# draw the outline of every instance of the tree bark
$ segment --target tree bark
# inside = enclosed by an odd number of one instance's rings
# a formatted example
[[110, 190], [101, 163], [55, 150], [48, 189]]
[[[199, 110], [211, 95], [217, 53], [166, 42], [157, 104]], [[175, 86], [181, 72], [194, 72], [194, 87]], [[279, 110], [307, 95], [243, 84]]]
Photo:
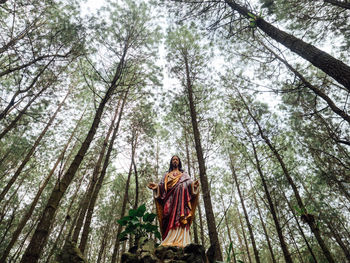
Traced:
[[124, 51], [119, 63], [113, 80], [104, 97], [97, 108], [93, 122], [89, 131], [76, 156], [60, 182], [58, 182], [51, 194], [43, 213], [42, 217], [26, 250], [22, 258], [21, 263], [25, 263], [29, 262], [33, 263], [37, 262], [48, 237], [49, 230], [54, 220], [56, 211], [61, 200], [68, 187], [72, 181], [95, 135], [100, 122], [103, 111], [107, 102], [117, 87], [117, 82], [121, 77], [127, 50], [125, 46]]
[[201, 185], [204, 204], [205, 209], [206, 213], [207, 222], [211, 246], [215, 246], [215, 259], [219, 261], [223, 260], [217, 231], [216, 226], [214, 213], [212, 207], [210, 192], [206, 171], [205, 163], [201, 143], [200, 134], [198, 126], [197, 114], [194, 103], [192, 85], [190, 77], [189, 68], [188, 58], [186, 53], [184, 59], [186, 71], [186, 86], [189, 103], [192, 125], [195, 142], [195, 146], [198, 160], [199, 168], [199, 173]]
[[[335, 79], [339, 83], [345, 87], [350, 91], [350, 67], [341, 61], [333, 57], [327, 53], [319, 49], [312, 45], [307, 43], [302, 40], [291, 35], [277, 28], [260, 17], [256, 15], [256, 25], [264, 32], [273, 39], [280, 43], [292, 51], [308, 61], [316, 67], [320, 69], [328, 75]], [[226, 4], [231, 7], [232, 10], [237, 11], [241, 15], [249, 19], [252, 17], [248, 14], [254, 14], [245, 7], [240, 5], [232, 0], [225, 0]]]

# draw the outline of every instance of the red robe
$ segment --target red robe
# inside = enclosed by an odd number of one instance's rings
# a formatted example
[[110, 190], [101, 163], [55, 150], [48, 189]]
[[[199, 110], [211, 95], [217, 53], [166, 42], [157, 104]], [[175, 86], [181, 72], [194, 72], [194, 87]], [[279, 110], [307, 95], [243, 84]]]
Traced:
[[173, 183], [169, 183], [167, 179], [168, 174], [165, 174], [158, 186], [157, 193], [155, 193], [155, 197], [157, 208], [157, 212], [163, 241], [165, 239], [170, 229], [174, 229], [178, 227], [186, 227], [189, 231], [198, 201], [198, 189], [194, 189], [194, 181], [185, 173], [180, 174], [182, 175], [177, 176]]

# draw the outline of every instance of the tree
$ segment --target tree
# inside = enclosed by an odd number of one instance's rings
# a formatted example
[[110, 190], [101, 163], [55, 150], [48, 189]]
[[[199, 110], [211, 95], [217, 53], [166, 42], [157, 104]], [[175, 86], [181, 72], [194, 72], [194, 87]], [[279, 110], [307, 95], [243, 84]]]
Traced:
[[210, 242], [215, 249], [215, 256], [217, 260], [222, 260], [222, 255], [218, 235], [216, 228], [209, 186], [207, 177], [205, 163], [198, 124], [197, 110], [195, 104], [194, 93], [193, 88], [197, 83], [199, 79], [199, 75], [205, 70], [204, 66], [208, 59], [207, 55], [201, 50], [201, 46], [199, 41], [200, 37], [199, 34], [191, 32], [191, 29], [187, 29], [186, 27], [182, 27], [169, 33], [168, 38], [169, 51], [168, 52], [168, 60], [172, 63], [171, 68], [172, 72], [177, 76], [180, 81], [188, 100], [188, 105], [191, 118], [193, 134], [194, 134], [195, 145], [199, 167], [200, 175], [200, 179], [208, 227]]

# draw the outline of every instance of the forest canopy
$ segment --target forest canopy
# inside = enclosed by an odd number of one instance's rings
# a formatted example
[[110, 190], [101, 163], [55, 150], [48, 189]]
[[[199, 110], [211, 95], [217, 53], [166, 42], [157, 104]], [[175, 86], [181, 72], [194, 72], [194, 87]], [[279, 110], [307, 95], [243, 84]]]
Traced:
[[[125, 0], [96, 2], [79, 0], [2, 0], [0, 7], [0, 262], [55, 262], [67, 243], [72, 241], [89, 262], [120, 262], [121, 254], [133, 246], [136, 239], [131, 234], [126, 242], [117, 238], [121, 233], [128, 234], [120, 220], [139, 207], [151, 219], [156, 210], [151, 191], [145, 187], [149, 181], [158, 182], [167, 171], [172, 155], [179, 155], [184, 169], [192, 179], [200, 181], [201, 193], [195, 219], [191, 228], [192, 242], [214, 248], [217, 260], [229, 262], [350, 262], [350, 110], [349, 103], [350, 81], [350, 2], [346, 0], [251, 0], [189, 1], [185, 0], [137, 1]], [[159, 243], [159, 235], [151, 225], [145, 235]]]

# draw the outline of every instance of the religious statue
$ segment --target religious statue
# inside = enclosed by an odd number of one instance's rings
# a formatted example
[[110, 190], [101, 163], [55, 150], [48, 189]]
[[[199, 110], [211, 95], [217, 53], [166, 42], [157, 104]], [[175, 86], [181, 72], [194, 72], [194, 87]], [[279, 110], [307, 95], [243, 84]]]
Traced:
[[161, 246], [173, 246], [184, 247], [191, 243], [190, 238], [190, 227], [195, 214], [195, 210], [198, 203], [199, 191], [199, 181], [197, 180], [193, 181], [183, 170], [180, 158], [176, 155], [171, 158], [169, 170], [163, 177], [159, 184], [154, 183], [152, 182], [148, 184], [148, 187], [153, 190], [157, 210], [157, 214], [160, 225], [162, 240]]

